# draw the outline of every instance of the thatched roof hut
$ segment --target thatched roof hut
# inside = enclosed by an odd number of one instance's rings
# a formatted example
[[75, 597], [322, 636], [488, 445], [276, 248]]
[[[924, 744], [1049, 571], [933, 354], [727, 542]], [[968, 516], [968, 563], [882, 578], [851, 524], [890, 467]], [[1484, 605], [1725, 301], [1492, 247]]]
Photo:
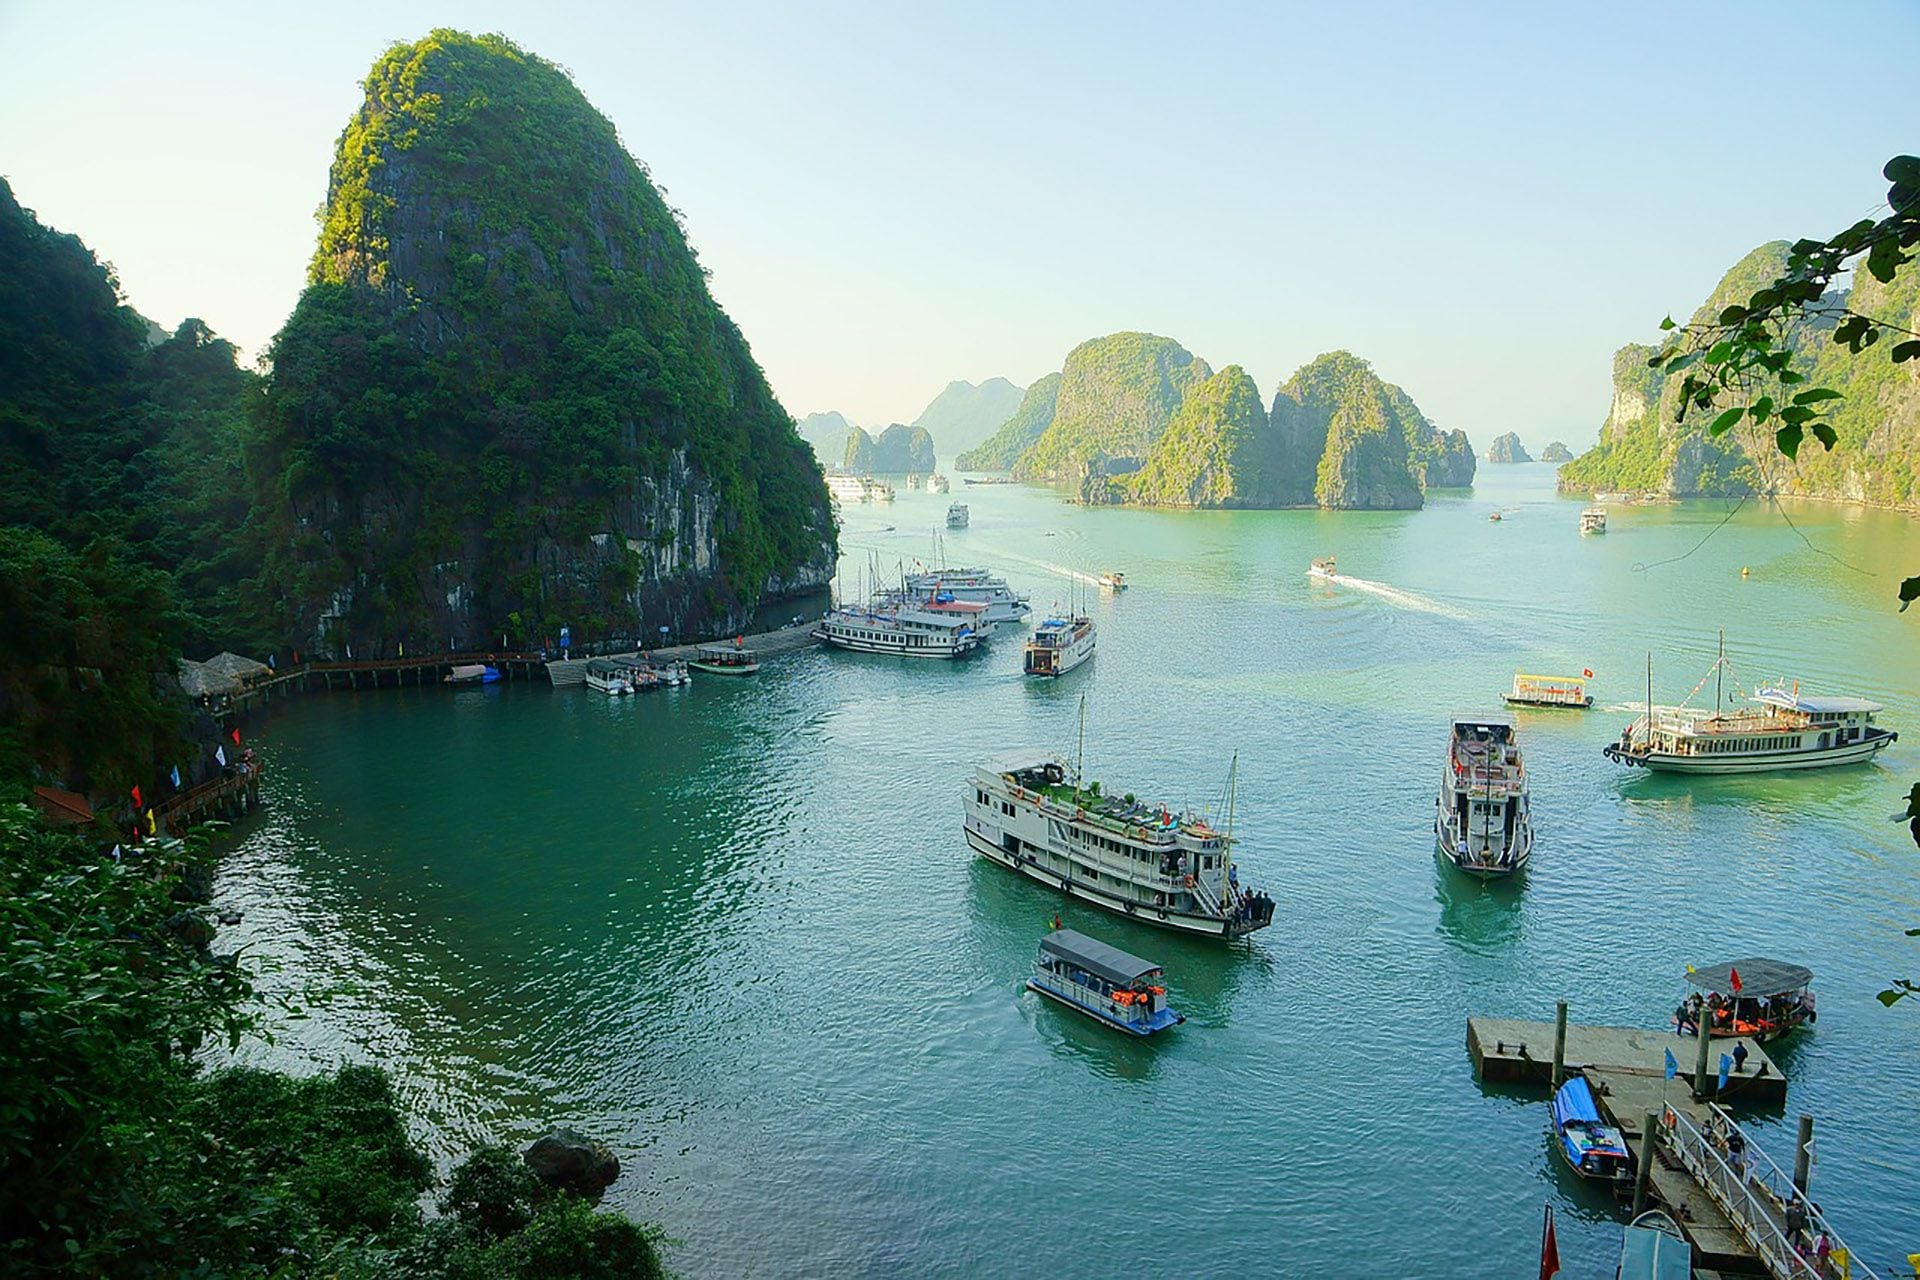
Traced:
[[231, 677], [244, 685], [271, 674], [271, 669], [268, 665], [229, 651], [224, 651], [207, 660], [202, 665], [222, 675]]
[[214, 670], [210, 665], [182, 658], [178, 665], [178, 679], [183, 692], [191, 699], [227, 696], [240, 692], [244, 687], [239, 679]]

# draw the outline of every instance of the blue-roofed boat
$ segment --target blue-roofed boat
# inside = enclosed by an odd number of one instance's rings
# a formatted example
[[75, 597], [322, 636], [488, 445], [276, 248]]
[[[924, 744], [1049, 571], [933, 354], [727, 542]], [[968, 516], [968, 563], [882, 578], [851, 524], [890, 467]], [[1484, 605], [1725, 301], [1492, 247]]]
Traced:
[[1625, 1179], [1631, 1171], [1632, 1158], [1619, 1128], [1601, 1119], [1588, 1082], [1583, 1076], [1575, 1075], [1566, 1081], [1554, 1096], [1551, 1107], [1555, 1146], [1574, 1173], [1584, 1178], [1610, 1181]]
[[1644, 713], [1627, 725], [1618, 741], [1602, 749], [1606, 757], [1619, 763], [1661, 771], [1702, 774], [1731, 774], [1814, 768], [1866, 762], [1897, 741], [1897, 733], [1873, 723], [1882, 705], [1859, 697], [1802, 694], [1798, 682], [1762, 685], [1754, 689], [1747, 707], [1724, 708], [1724, 686], [1731, 681], [1731, 668], [1723, 652], [1707, 676], [1716, 679], [1715, 708], [1652, 706], [1651, 667]]
[[1685, 1239], [1678, 1224], [1665, 1211], [1649, 1210], [1636, 1217], [1624, 1230], [1620, 1257], [1615, 1280], [1693, 1280], [1692, 1247]]
[[1090, 616], [1049, 617], [1035, 628], [1023, 652], [1023, 670], [1026, 675], [1048, 677], [1064, 675], [1093, 656], [1096, 645], [1095, 624]]
[[1027, 988], [1128, 1034], [1146, 1037], [1184, 1022], [1184, 1016], [1167, 1006], [1162, 967], [1070, 929], [1058, 929], [1043, 938]]

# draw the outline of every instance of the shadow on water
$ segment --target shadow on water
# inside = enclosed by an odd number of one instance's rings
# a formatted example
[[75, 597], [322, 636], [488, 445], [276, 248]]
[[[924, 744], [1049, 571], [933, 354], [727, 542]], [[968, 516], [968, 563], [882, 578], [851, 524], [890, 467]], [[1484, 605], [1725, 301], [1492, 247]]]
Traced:
[[1446, 941], [1475, 954], [1485, 955], [1515, 945], [1523, 935], [1525, 919], [1522, 910], [1527, 872], [1523, 870], [1510, 878], [1484, 881], [1456, 870], [1437, 850], [1432, 856], [1435, 872], [1434, 898], [1441, 908], [1435, 929]]

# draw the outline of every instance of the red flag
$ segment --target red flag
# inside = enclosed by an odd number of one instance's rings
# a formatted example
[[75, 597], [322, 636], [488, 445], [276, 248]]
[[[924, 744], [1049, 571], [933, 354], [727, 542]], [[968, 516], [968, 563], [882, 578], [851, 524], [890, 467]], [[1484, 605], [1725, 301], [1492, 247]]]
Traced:
[[1585, 668], [1583, 671], [1584, 678], [1592, 679], [1594, 674], [1591, 668], [1589, 668]]
[[231, 736], [234, 743], [237, 746], [241, 744], [241, 734], [237, 727], [231, 731]]
[[1738, 973], [1737, 966], [1730, 969], [1730, 983], [1732, 991], [1736, 996], [1740, 994], [1743, 988], [1743, 983]]
[[131, 789], [131, 796], [136, 810], [143, 808], [143, 804], [141, 790], [138, 785], [134, 785]]
[[1539, 1280], [1552, 1280], [1561, 1270], [1553, 1212], [1550, 1203], [1545, 1208], [1545, 1222], [1542, 1241]]

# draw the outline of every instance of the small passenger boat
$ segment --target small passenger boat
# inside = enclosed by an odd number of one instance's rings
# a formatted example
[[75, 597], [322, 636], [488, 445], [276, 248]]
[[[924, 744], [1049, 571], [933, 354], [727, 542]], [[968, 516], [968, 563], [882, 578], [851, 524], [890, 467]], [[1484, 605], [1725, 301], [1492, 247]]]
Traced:
[[927, 480], [926, 490], [930, 493], [946, 493], [950, 491], [950, 484], [946, 476], [935, 471]]
[[1030, 676], [1054, 677], [1064, 675], [1093, 656], [1096, 648], [1095, 624], [1089, 616], [1081, 615], [1046, 619], [1036, 627], [1023, 652], [1023, 672]]
[[1043, 938], [1027, 988], [1129, 1034], [1144, 1037], [1184, 1022], [1184, 1017], [1167, 1006], [1162, 967], [1070, 929], [1058, 929]]
[[907, 476], [907, 486], [910, 491], [919, 491], [922, 487], [922, 476], [918, 473], [909, 473]]
[[1621, 1252], [1614, 1280], [1693, 1280], [1692, 1247], [1672, 1217], [1662, 1210], [1649, 1210], [1636, 1217], [1624, 1228]]
[[743, 641], [737, 640], [733, 645], [713, 644], [701, 646], [689, 663], [692, 670], [713, 674], [747, 676], [759, 671], [761, 665], [756, 652], [743, 648]]
[[1336, 576], [1336, 562], [1334, 557], [1313, 558], [1307, 571], [1308, 576], [1317, 577], [1327, 580], [1333, 580]]
[[968, 507], [965, 503], [957, 502], [950, 503], [946, 518], [948, 529], [963, 529], [969, 526], [970, 516]]
[[1689, 971], [1685, 979], [1693, 991], [1675, 1012], [1676, 1032], [1697, 1035], [1702, 1021], [1709, 1027], [1709, 1037], [1743, 1037], [1763, 1042], [1780, 1038], [1800, 1026], [1817, 1021], [1815, 995], [1809, 988], [1814, 974], [1806, 967], [1764, 958], [1747, 958]]
[[1500, 714], [1455, 717], [1436, 805], [1436, 847], [1442, 856], [1466, 873], [1485, 879], [1510, 875], [1526, 866], [1533, 844], [1528, 783], [1512, 717]]
[[594, 658], [587, 663], [586, 683], [589, 688], [609, 696], [622, 696], [630, 694], [635, 690], [630, 673], [623, 663], [603, 658]]
[[492, 683], [498, 682], [502, 677], [498, 669], [487, 664], [463, 664], [454, 666], [443, 681], [449, 684]]
[[1594, 698], [1586, 691], [1584, 681], [1592, 676], [1591, 669], [1583, 671], [1583, 676], [1562, 676], [1515, 673], [1510, 693], [1503, 695], [1507, 705], [1537, 708], [1559, 708], [1582, 709], [1592, 708]]
[[1098, 581], [1100, 586], [1104, 589], [1112, 591], [1123, 591], [1127, 589], [1128, 584], [1124, 574], [1120, 572], [1111, 570], [1100, 573]]
[[1589, 1085], [1584, 1076], [1575, 1074], [1562, 1085], [1552, 1100], [1551, 1111], [1556, 1149], [1572, 1171], [1583, 1178], [1608, 1181], [1624, 1181], [1631, 1172], [1632, 1158], [1619, 1128], [1604, 1121], [1599, 1113]]
[[1581, 511], [1579, 528], [1582, 534], [1604, 534], [1607, 530], [1607, 514], [1603, 507], [1591, 507]]

